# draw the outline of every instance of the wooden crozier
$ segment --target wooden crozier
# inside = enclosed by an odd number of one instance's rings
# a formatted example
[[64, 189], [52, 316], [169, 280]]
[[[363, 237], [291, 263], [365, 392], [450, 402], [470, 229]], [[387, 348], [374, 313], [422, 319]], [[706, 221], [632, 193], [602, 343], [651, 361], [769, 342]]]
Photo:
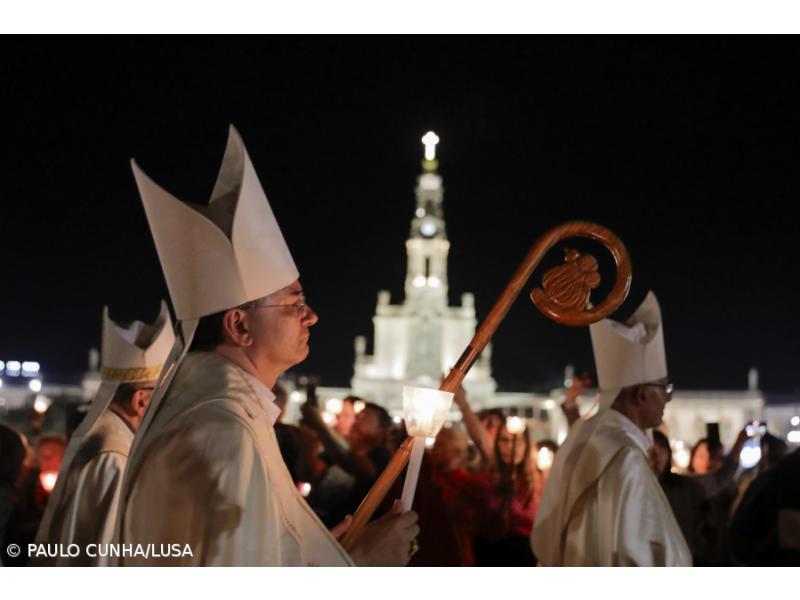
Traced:
[[[440, 387], [442, 391], [455, 392], [470, 369], [492, 337], [513, 303], [544, 256], [555, 244], [568, 238], [582, 237], [592, 239], [604, 245], [613, 256], [617, 270], [615, 285], [605, 300], [596, 307], [587, 309], [590, 291], [600, 284], [597, 259], [590, 255], [580, 255], [576, 250], [567, 250], [566, 263], [552, 269], [543, 276], [543, 288], [534, 288], [529, 296], [537, 308], [549, 318], [561, 324], [573, 326], [585, 326], [605, 318], [619, 307], [629, 293], [632, 271], [628, 252], [619, 238], [609, 230], [592, 222], [572, 221], [556, 227], [539, 237], [513, 275], [488, 315], [481, 324], [474, 337]], [[345, 549], [350, 549], [408, 462], [414, 440], [409, 436], [402, 444], [356, 511], [352, 525], [340, 541]]]

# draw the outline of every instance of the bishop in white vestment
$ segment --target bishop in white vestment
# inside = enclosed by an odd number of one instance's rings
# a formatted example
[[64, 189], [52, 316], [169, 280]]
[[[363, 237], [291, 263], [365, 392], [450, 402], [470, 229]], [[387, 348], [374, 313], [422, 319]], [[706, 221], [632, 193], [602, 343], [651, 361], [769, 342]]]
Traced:
[[44, 566], [95, 566], [107, 564], [108, 544], [112, 541], [124, 471], [136, 428], [140, 422], [157, 379], [174, 341], [174, 335], [166, 304], [162, 303], [161, 314], [153, 326], [137, 321], [124, 327], [111, 321], [106, 308], [103, 315], [103, 335], [101, 355], [101, 385], [88, 413], [74, 434], [67, 448], [56, 485], [37, 533], [36, 544], [59, 544], [62, 549], [75, 544], [77, 552], [35, 552], [32, 564]]
[[393, 514], [368, 526], [349, 554], [319, 520], [297, 490], [281, 456], [273, 426], [279, 412], [271, 390], [279, 375], [308, 356], [309, 329], [319, 318], [305, 302], [298, 272], [239, 134], [231, 127], [225, 157], [208, 207], [185, 204], [164, 190], [134, 165], [134, 173], [180, 325], [180, 336], [135, 442], [126, 472], [115, 536], [123, 545], [148, 548], [158, 555], [121, 556], [120, 565], [319, 566], [347, 566], [355, 564], [406, 564], [411, 541], [418, 531], [415, 513]]
[[605, 320], [590, 326], [600, 389], [599, 409], [596, 415], [575, 425], [559, 452], [544, 489], [531, 538], [534, 552], [541, 566], [692, 566], [690, 551], [650, 465], [648, 451], [651, 441], [645, 430], [659, 425], [672, 390], [668, 382], [660, 310], [655, 297], [651, 292], [627, 324]]

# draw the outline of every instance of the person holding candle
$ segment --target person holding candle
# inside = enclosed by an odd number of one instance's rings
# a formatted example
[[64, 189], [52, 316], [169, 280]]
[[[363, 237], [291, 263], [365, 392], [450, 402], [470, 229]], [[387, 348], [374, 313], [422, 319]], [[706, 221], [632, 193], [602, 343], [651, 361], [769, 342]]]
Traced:
[[464, 386], [460, 385], [454, 394], [453, 401], [461, 412], [464, 425], [469, 436], [472, 441], [475, 452], [473, 460], [467, 462], [469, 470], [474, 472], [486, 469], [490, 463], [497, 434], [503, 421], [502, 412], [497, 409], [490, 409], [475, 413], [469, 405]]
[[646, 431], [661, 424], [665, 405], [671, 399], [672, 385], [668, 380], [660, 308], [654, 295], [650, 292], [628, 322], [624, 324], [606, 319], [590, 326], [600, 391], [598, 412], [591, 419], [576, 422], [558, 453], [545, 486], [531, 539], [532, 547], [542, 566], [692, 566], [692, 556], [668, 502], [651, 468], [648, 453], [651, 441]]
[[529, 542], [539, 499], [536, 489], [537, 473], [532, 451], [535, 447], [530, 438], [526, 422], [519, 417], [511, 416], [501, 425], [497, 434], [489, 466], [481, 475], [483, 486], [482, 502], [478, 509], [477, 526], [475, 541], [475, 560], [477, 566], [532, 566], [536, 563]]
[[279, 375], [308, 356], [310, 329], [319, 318], [306, 302], [298, 271], [238, 132], [231, 126], [225, 156], [208, 206], [187, 205], [164, 190], [134, 164], [134, 173], [180, 325], [180, 335], [133, 446], [126, 474], [116, 535], [121, 544], [166, 543], [188, 545], [192, 553], [157, 560], [135, 557], [123, 559], [125, 565], [313, 566], [404, 565], [408, 561], [411, 542], [418, 533], [414, 512], [395, 512], [368, 525], [346, 550], [336, 539], [349, 525], [332, 534], [319, 520], [299, 492], [281, 458], [273, 426], [279, 412], [271, 390]]

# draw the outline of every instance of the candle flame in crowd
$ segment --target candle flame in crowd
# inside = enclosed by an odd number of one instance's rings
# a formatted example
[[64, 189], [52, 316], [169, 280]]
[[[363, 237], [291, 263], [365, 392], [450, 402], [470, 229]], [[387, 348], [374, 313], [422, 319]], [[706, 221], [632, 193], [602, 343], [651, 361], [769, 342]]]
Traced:
[[553, 463], [554, 458], [554, 454], [551, 449], [546, 447], [543, 447], [538, 450], [537, 459], [537, 465], [540, 470], [544, 471], [550, 469]]
[[58, 477], [58, 473], [53, 471], [48, 471], [46, 472], [42, 472], [39, 477], [41, 486], [46, 492], [51, 493], [56, 483]]
[[51, 401], [46, 397], [38, 394], [34, 402], [33, 409], [36, 413], [40, 414], [44, 414], [48, 409], [51, 403]]
[[525, 428], [525, 424], [524, 420], [519, 417], [515, 416], [511, 416], [506, 418], [506, 428], [509, 433], [513, 435], [519, 434], [523, 432]]
[[339, 415], [343, 410], [343, 401], [338, 398], [331, 398], [326, 401], [325, 407], [326, 411], [334, 415]]

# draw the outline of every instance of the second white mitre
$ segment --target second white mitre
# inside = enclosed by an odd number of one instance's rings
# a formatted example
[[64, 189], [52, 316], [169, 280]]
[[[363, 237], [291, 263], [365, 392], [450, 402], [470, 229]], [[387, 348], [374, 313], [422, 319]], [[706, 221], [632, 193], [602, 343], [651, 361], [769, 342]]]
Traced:
[[621, 389], [633, 385], [656, 381], [667, 376], [667, 368], [663, 329], [660, 308], [655, 294], [651, 291], [625, 325], [607, 318], [590, 326], [590, 331], [600, 392]]

